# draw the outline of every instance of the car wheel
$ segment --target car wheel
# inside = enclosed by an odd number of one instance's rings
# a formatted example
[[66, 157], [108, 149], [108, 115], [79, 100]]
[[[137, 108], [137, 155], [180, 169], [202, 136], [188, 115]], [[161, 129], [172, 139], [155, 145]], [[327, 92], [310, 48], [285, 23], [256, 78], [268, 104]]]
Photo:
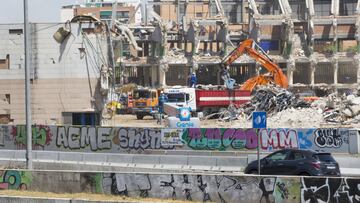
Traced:
[[256, 170], [251, 170], [248, 174], [258, 175], [258, 171]]
[[306, 172], [303, 172], [298, 175], [302, 176], [310, 176], [310, 174]]

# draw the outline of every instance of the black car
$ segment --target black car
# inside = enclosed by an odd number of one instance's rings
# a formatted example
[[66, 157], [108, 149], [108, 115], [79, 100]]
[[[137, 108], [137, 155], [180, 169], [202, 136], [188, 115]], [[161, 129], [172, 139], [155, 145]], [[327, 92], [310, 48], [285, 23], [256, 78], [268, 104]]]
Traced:
[[[339, 165], [330, 153], [319, 152], [310, 150], [292, 149], [283, 149], [270, 154], [261, 160], [261, 166], [260, 171], [261, 175], [291, 175], [314, 176], [340, 176]], [[258, 160], [252, 162], [245, 168], [244, 173], [247, 174], [258, 174]]]

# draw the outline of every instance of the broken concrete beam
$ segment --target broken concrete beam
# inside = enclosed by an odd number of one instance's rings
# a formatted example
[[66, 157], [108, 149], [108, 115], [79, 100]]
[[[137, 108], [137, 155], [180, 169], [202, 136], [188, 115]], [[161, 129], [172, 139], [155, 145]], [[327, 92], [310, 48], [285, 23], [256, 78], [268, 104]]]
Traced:
[[350, 106], [341, 111], [342, 114], [348, 118], [351, 118], [356, 116], [360, 114], [360, 105], [352, 105], [354, 106]]

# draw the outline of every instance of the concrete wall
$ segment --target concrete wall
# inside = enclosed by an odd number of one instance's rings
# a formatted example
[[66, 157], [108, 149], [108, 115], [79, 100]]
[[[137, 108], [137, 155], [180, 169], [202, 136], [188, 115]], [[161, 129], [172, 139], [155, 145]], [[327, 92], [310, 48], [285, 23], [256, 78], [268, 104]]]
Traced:
[[356, 202], [360, 190], [358, 186], [360, 183], [360, 179], [350, 178], [277, 177], [238, 176], [232, 175], [214, 175], [192, 174], [146, 174], [124, 173], [93, 173], [42, 171], [34, 171], [30, 172], [24, 171], [5, 170], [0, 172], [0, 188], [3, 189], [25, 190], [61, 193], [77, 193], [81, 192], [90, 193], [98, 193], [129, 196], [134, 197], [191, 200], [196, 201], [229, 202]]
[[[258, 144], [258, 137], [260, 137], [260, 145], [262, 151], [271, 151], [286, 148], [294, 148], [309, 149], [333, 152], [349, 153], [351, 148], [351, 153], [358, 153], [358, 142], [349, 143], [349, 136], [358, 136], [357, 130], [343, 129], [330, 129], [326, 128], [312, 129], [263, 129], [258, 131], [254, 129], [214, 128], [171, 129], [163, 128], [134, 128], [112, 127], [67, 126], [37, 125], [33, 127], [33, 148], [37, 150], [60, 151], [106, 152], [119, 153], [117, 152], [136, 153], [157, 150], [199, 150], [222, 151], [256, 151]], [[0, 127], [0, 149], [25, 149], [26, 138], [25, 125], [4, 125]]]
[[[71, 30], [71, 34], [60, 44], [54, 40], [53, 35], [60, 27], [64, 27], [64, 24], [54, 23], [48, 23], [44, 24], [31, 24], [31, 35], [30, 39], [31, 43], [31, 56], [32, 98], [33, 120], [35, 123], [52, 124], [62, 124], [62, 112], [79, 111], [92, 108], [91, 101], [98, 93], [98, 81], [101, 65], [105, 63], [106, 59], [106, 37], [101, 33], [93, 33], [82, 35], [82, 28], [94, 28], [94, 24], [90, 23], [73, 23], [67, 27]], [[0, 38], [0, 59], [5, 59], [9, 54], [9, 67], [4, 69], [0, 69], [0, 91], [2, 95], [10, 95], [9, 105], [0, 105], [0, 114], [9, 114], [15, 124], [25, 122], [24, 63], [24, 36], [22, 32], [23, 24], [2, 24], [0, 27], [1, 40]], [[19, 30], [17, 33], [13, 30]]]

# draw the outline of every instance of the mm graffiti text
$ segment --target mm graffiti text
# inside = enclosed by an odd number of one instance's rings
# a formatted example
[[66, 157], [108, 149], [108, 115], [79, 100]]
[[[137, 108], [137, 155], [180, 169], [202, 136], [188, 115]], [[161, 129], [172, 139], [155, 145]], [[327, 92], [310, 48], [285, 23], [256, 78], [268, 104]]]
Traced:
[[290, 148], [297, 148], [298, 146], [298, 138], [297, 131], [292, 129], [262, 129], [258, 132], [261, 137], [261, 145], [262, 149], [269, 150], [277, 149]]

